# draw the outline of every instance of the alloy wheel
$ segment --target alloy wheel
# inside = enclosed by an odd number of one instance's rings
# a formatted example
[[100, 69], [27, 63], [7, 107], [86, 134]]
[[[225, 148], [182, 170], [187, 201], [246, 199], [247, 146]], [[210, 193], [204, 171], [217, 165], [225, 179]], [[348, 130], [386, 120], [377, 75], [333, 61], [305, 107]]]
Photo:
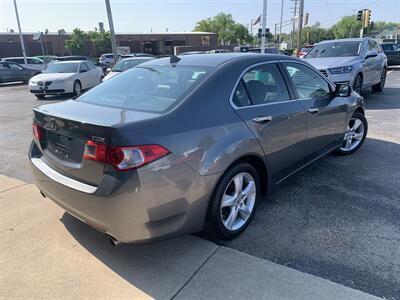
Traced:
[[81, 93], [81, 87], [79, 83], [77, 82], [75, 82], [74, 87], [75, 96], [76, 95], [80, 95]]
[[344, 137], [343, 143], [340, 149], [345, 152], [351, 151], [357, 147], [361, 142], [363, 138], [365, 129], [364, 126], [363, 122], [358, 118], [354, 117], [352, 117], [350, 121], [345, 134]]
[[353, 85], [353, 90], [357, 92], [359, 94], [361, 93], [362, 87], [362, 77], [359, 75], [358, 74]]
[[252, 175], [246, 172], [243, 172], [236, 175], [231, 179], [226, 188], [221, 202], [220, 213], [222, 222], [225, 228], [231, 231], [235, 231], [241, 229], [247, 222], [254, 208], [256, 197], [256, 184]]

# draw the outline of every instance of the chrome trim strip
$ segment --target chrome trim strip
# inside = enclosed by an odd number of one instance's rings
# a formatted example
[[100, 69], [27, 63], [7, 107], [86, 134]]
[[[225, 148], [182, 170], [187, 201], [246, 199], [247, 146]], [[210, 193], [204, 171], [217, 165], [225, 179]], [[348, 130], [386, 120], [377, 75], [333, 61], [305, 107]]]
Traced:
[[31, 162], [44, 174], [53, 180], [61, 184], [73, 189], [86, 193], [92, 194], [97, 190], [96, 186], [89, 185], [73, 179], [65, 176], [52, 169], [39, 158], [31, 158]]

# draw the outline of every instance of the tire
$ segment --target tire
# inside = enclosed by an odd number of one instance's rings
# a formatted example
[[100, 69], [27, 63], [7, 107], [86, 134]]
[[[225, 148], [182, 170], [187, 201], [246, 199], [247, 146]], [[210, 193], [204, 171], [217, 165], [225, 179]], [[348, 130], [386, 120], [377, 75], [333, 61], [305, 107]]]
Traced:
[[[229, 240], [236, 237], [245, 230], [255, 213], [257, 201], [260, 196], [259, 188], [260, 182], [256, 169], [248, 163], [240, 163], [227, 170], [218, 183], [211, 197], [206, 217], [205, 226], [205, 232], [207, 237], [213, 240]], [[242, 188], [239, 186], [240, 178], [242, 178]], [[247, 190], [248, 192], [244, 194], [238, 192]], [[222, 208], [223, 198], [225, 206]]]
[[102, 83], [103, 82], [104, 76], [101, 76], [100, 79], [100, 83]]
[[45, 99], [45, 95], [43, 94], [35, 94], [35, 95], [37, 99], [42, 99], [40, 100]]
[[[368, 124], [366, 119], [364, 115], [360, 112], [355, 112], [351, 118], [346, 131], [342, 145], [335, 151], [335, 154], [342, 155], [346, 155], [351, 154], [357, 151], [361, 147], [365, 140], [367, 134], [368, 128]], [[361, 123], [357, 122], [360, 121]], [[351, 136], [348, 135], [351, 134]]]
[[380, 82], [372, 86], [372, 91], [375, 92], [381, 92], [383, 89], [385, 84], [386, 78], [386, 74], [387, 72], [385, 67], [382, 71], [381, 75], [381, 79]]
[[361, 74], [359, 72], [356, 77], [353, 84], [353, 90], [357, 92], [359, 94], [361, 93], [362, 89], [363, 82], [363, 78]]
[[73, 85], [73, 96], [79, 96], [82, 92], [82, 87], [80, 82], [79, 81], [75, 81]]

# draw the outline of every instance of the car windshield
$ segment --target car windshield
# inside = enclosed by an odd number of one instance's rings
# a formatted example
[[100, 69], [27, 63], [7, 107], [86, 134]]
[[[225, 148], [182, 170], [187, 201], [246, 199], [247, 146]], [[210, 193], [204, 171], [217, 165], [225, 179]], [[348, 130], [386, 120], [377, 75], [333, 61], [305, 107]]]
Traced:
[[122, 72], [134, 67], [146, 61], [144, 60], [121, 60], [116, 63], [116, 65], [112, 68], [112, 72]]
[[206, 67], [178, 66], [167, 65], [157, 66], [146, 65], [135, 67], [122, 73], [111, 80], [105, 82], [77, 98], [77, 101], [119, 108], [157, 113], [162, 113], [169, 110], [178, 103], [181, 99], [202, 82], [212, 68]]
[[45, 73], [77, 73], [79, 63], [74, 63], [70, 62], [72, 63], [55, 63], [49, 64], [49, 65], [44, 72]]
[[361, 42], [357, 41], [350, 41], [346, 42], [333, 42], [325, 43], [317, 45], [307, 54], [306, 58], [333, 57], [344, 57], [359, 56], [360, 50]]

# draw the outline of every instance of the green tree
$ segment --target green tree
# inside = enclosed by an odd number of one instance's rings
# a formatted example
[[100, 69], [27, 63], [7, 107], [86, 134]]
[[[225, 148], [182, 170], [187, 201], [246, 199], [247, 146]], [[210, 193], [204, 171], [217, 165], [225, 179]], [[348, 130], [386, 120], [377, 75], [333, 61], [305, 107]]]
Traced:
[[333, 32], [336, 38], [344, 38], [355, 37], [359, 36], [359, 34], [361, 27], [361, 22], [357, 20], [357, 16], [346, 16], [342, 18], [341, 19], [341, 20], [333, 26]]
[[98, 55], [104, 53], [110, 52], [111, 50], [111, 36], [110, 32], [93, 30], [95, 31], [90, 31], [87, 33], [87, 37], [93, 48], [92, 55]]
[[78, 28], [75, 28], [72, 33], [69, 37], [65, 42], [65, 48], [69, 50], [72, 54], [77, 55], [81, 55], [86, 54], [87, 48], [86, 50], [86, 46], [88, 39], [86, 33]]
[[220, 44], [225, 45], [230, 45], [248, 43], [252, 43], [252, 38], [248, 31], [246, 27], [241, 24], [235, 22], [230, 14], [219, 13], [219, 14], [211, 18], [205, 19], [198, 22], [194, 30], [195, 31], [213, 32], [218, 34], [218, 40]]

